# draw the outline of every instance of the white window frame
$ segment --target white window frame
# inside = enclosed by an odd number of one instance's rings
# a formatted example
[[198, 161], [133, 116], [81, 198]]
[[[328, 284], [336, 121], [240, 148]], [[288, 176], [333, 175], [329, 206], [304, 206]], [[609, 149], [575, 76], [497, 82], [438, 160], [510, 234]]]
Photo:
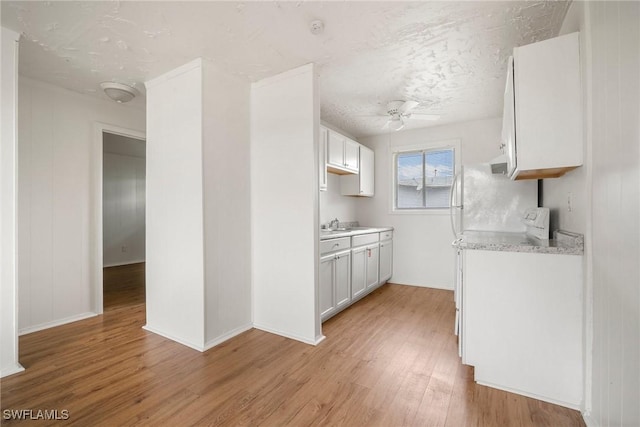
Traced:
[[409, 152], [444, 149], [454, 149], [454, 177], [461, 169], [461, 143], [460, 139], [451, 139], [449, 140], [431, 141], [413, 145], [391, 146], [389, 148], [390, 168], [391, 172], [390, 187], [389, 213], [403, 215], [449, 215], [449, 207], [441, 208], [421, 208], [411, 209], [404, 208], [400, 209], [396, 208], [396, 194], [397, 188], [396, 184], [397, 174], [397, 155]]

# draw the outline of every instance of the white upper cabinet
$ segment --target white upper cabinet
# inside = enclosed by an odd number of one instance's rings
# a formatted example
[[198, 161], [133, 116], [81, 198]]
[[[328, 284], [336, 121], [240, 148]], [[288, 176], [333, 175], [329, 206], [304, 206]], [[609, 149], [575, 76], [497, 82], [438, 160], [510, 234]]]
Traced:
[[359, 152], [360, 144], [332, 130], [327, 130], [328, 134], [327, 143], [327, 167], [328, 171], [338, 174], [357, 174], [359, 171]]
[[327, 171], [326, 167], [327, 159], [327, 146], [328, 130], [321, 126], [320, 128], [318, 149], [319, 149], [319, 191], [327, 191]]
[[361, 145], [359, 149], [359, 173], [357, 176], [351, 175], [344, 175], [340, 177], [341, 194], [351, 196], [361, 196], [374, 197], [374, 154], [373, 150]]
[[520, 47], [514, 48], [513, 60], [509, 62], [508, 78], [505, 92], [502, 141], [508, 159], [506, 173], [512, 179], [536, 179], [557, 177], [583, 164], [582, 93], [579, 50], [579, 33], [575, 33]]

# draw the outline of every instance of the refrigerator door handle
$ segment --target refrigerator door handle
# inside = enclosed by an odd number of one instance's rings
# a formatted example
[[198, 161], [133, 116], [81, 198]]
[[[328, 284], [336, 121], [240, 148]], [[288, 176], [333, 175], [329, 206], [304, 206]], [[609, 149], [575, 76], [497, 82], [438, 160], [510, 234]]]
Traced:
[[460, 172], [454, 176], [450, 192], [450, 219], [451, 229], [453, 233], [456, 238], [458, 237], [458, 232], [455, 225], [454, 218], [454, 211], [459, 208], [461, 209], [463, 207], [455, 204], [456, 200], [454, 200], [457, 192], [457, 186], [458, 180], [460, 176]]

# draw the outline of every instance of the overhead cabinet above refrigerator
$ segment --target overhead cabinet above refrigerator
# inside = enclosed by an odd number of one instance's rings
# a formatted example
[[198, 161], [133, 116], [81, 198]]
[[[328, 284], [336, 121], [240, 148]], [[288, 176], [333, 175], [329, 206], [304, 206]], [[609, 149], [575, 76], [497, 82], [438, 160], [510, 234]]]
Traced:
[[579, 32], [520, 47], [514, 48], [513, 57], [509, 59], [504, 105], [502, 144], [504, 155], [492, 162], [492, 172], [506, 174], [512, 179], [537, 179], [558, 177], [583, 164], [582, 91], [580, 73]]

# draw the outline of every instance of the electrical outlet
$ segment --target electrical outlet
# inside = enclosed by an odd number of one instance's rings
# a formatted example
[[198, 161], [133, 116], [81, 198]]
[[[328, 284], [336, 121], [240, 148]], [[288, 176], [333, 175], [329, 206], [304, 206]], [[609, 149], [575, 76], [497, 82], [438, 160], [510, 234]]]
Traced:
[[128, 248], [127, 246], [122, 246], [121, 248], [122, 252], [127, 252]]
[[573, 206], [573, 196], [571, 192], [570, 191], [567, 195], [567, 210], [568, 212], [572, 212]]

